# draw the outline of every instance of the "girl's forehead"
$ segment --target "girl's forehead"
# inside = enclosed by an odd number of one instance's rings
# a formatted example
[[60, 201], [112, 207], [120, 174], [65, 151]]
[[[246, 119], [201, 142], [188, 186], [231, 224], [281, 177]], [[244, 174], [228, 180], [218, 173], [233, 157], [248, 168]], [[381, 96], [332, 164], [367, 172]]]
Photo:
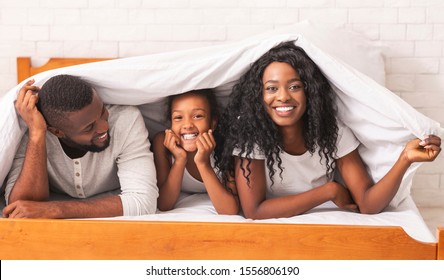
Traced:
[[182, 95], [175, 98], [172, 103], [172, 107], [173, 109], [178, 108], [189, 108], [198, 107], [206, 110], [210, 109], [209, 107], [209, 103], [207, 98], [201, 94], [198, 94], [189, 93]]

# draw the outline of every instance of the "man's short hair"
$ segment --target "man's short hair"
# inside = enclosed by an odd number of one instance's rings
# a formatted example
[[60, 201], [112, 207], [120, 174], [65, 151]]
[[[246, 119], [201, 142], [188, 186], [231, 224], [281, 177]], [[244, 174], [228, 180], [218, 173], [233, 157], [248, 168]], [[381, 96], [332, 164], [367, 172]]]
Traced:
[[66, 113], [79, 111], [91, 103], [93, 99], [94, 89], [88, 82], [76, 76], [62, 74], [64, 75], [58, 75], [51, 78], [43, 84], [38, 94], [39, 98], [38, 107], [45, 119], [48, 125], [54, 127], [60, 127], [62, 121], [64, 121], [66, 117]]

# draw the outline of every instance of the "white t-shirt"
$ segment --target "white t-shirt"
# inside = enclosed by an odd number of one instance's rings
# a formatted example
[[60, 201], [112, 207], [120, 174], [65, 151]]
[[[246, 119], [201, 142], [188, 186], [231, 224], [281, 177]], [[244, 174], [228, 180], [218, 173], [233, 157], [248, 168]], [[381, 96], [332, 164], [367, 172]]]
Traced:
[[[140, 111], [134, 106], [105, 105], [109, 112], [109, 124], [110, 146], [98, 153], [88, 152], [81, 158], [71, 159], [64, 153], [58, 138], [48, 131], [46, 135], [48, 176], [51, 192], [67, 195], [72, 198], [84, 199], [109, 194], [118, 194], [122, 202], [124, 215], [141, 215], [155, 213], [157, 204], [158, 190], [156, 183], [155, 167], [148, 137], [148, 133]], [[22, 140], [7, 178], [5, 197], [7, 202], [10, 193], [20, 173], [24, 160], [28, 139], [26, 132]]]
[[[325, 159], [321, 160], [317, 150], [311, 155], [308, 151], [301, 155], [291, 155], [285, 152], [281, 152], [280, 155], [282, 162], [281, 166], [283, 171], [280, 178], [280, 170], [276, 164], [274, 165], [275, 173], [273, 177], [274, 182], [273, 186], [269, 175], [269, 171], [266, 167], [267, 193], [267, 198], [285, 196], [304, 192], [324, 184], [331, 180], [332, 176], [328, 177], [326, 173]], [[338, 123], [337, 154], [337, 158], [341, 158], [356, 149], [360, 144], [350, 129], [339, 122]], [[265, 160], [265, 155], [256, 148], [254, 152], [250, 157], [254, 159]], [[240, 154], [240, 149], [234, 149], [233, 154], [237, 156]]]

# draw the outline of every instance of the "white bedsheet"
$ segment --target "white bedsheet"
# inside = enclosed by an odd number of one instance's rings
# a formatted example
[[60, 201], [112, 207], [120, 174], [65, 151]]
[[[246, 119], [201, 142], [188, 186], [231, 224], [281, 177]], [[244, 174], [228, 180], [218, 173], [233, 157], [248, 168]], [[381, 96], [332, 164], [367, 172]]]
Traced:
[[408, 235], [417, 240], [424, 242], [436, 242], [436, 237], [431, 233], [420, 214], [411, 197], [404, 199], [396, 208], [392, 207], [388, 207], [384, 212], [373, 215], [367, 215], [340, 210], [333, 203], [329, 202], [315, 208], [303, 214], [289, 218], [270, 219], [258, 220], [247, 219], [240, 215], [218, 215], [211, 202], [207, 194], [194, 194], [190, 195], [183, 195], [173, 210], [149, 215], [137, 216], [108, 218], [104, 220], [133, 220], [156, 221], [219, 222], [237, 222], [260, 223], [276, 223], [299, 224], [328, 224], [351, 225], [392, 226], [401, 226]]
[[[182, 193], [176, 205], [175, 209], [163, 212], [158, 210], [156, 214], [137, 216], [121, 216], [109, 218], [98, 218], [89, 220], [115, 220], [160, 221], [207, 222], [272, 223], [303, 224], [369, 225], [370, 226], [400, 226], [411, 237], [419, 241], [426, 242], [436, 242], [437, 238], [430, 231], [418, 210], [414, 202], [410, 196], [405, 199], [396, 207], [389, 207], [379, 214], [369, 215], [356, 213], [339, 209], [331, 202], [325, 203], [303, 214], [289, 218], [284, 218], [257, 220], [247, 219], [240, 215], [218, 215], [207, 194], [186, 194]], [[65, 196], [55, 195], [51, 198], [58, 200], [69, 199]], [[0, 211], [4, 208], [4, 200], [0, 200]]]
[[[378, 81], [378, 73], [368, 76], [362, 73], [375, 73], [374, 69], [367, 72], [365, 66], [381, 62], [366, 60], [365, 56], [347, 49], [338, 53], [338, 42], [325, 42], [326, 35], [308, 26], [297, 25], [237, 42], [211, 47], [121, 59], [68, 67], [45, 72], [34, 76], [37, 85], [41, 85], [52, 76], [63, 73], [81, 76], [92, 82], [105, 103], [118, 104], [138, 105], [143, 113], [148, 128], [151, 134], [164, 129], [163, 110], [162, 104], [166, 96], [200, 88], [214, 88], [222, 101], [229, 93], [231, 87], [256, 59], [278, 43], [289, 40], [295, 40], [319, 66], [336, 89], [339, 102], [339, 118], [351, 129], [362, 144], [359, 149], [372, 177], [376, 181], [383, 177], [396, 160], [407, 141], [416, 137], [420, 138], [431, 133], [444, 137], [444, 129], [436, 122], [424, 116], [383, 86], [382, 78]], [[431, 238], [414, 233], [425, 226], [421, 217], [409, 214], [418, 211], [409, 207], [405, 212], [404, 203], [411, 204], [410, 189], [413, 175], [419, 164], [415, 164], [407, 172], [402, 182], [400, 189], [390, 205], [394, 210], [371, 216], [360, 215], [329, 210], [328, 215], [314, 213], [309, 216], [302, 215], [294, 218], [305, 223], [350, 223], [362, 224], [379, 222], [396, 225], [409, 216], [416, 216], [404, 226], [405, 230], [423, 241]], [[6, 94], [0, 102], [0, 182], [4, 182], [20, 140], [26, 128], [17, 116], [14, 107], [17, 92], [21, 85], [17, 85]], [[185, 220], [206, 219], [205, 215], [196, 216], [192, 213], [195, 209], [188, 207], [186, 213], [179, 214], [181, 207], [163, 215], [149, 217], [163, 219], [169, 218]], [[230, 220], [234, 217], [216, 216], [211, 215], [208, 220]], [[293, 219], [286, 220], [279, 219], [272, 222], [292, 222]], [[353, 67], [343, 61], [350, 63]]]

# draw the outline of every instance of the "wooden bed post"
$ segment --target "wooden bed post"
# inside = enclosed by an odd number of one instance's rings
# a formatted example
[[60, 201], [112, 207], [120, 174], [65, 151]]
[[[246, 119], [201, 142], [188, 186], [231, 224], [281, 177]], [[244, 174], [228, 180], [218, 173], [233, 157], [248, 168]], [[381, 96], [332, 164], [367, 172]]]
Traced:
[[439, 227], [437, 230], [438, 245], [437, 248], [437, 259], [440, 260], [444, 260], [444, 227]]
[[18, 68], [17, 75], [17, 83], [19, 83], [28, 78], [31, 76], [31, 58], [29, 57], [17, 57], [17, 70]]

